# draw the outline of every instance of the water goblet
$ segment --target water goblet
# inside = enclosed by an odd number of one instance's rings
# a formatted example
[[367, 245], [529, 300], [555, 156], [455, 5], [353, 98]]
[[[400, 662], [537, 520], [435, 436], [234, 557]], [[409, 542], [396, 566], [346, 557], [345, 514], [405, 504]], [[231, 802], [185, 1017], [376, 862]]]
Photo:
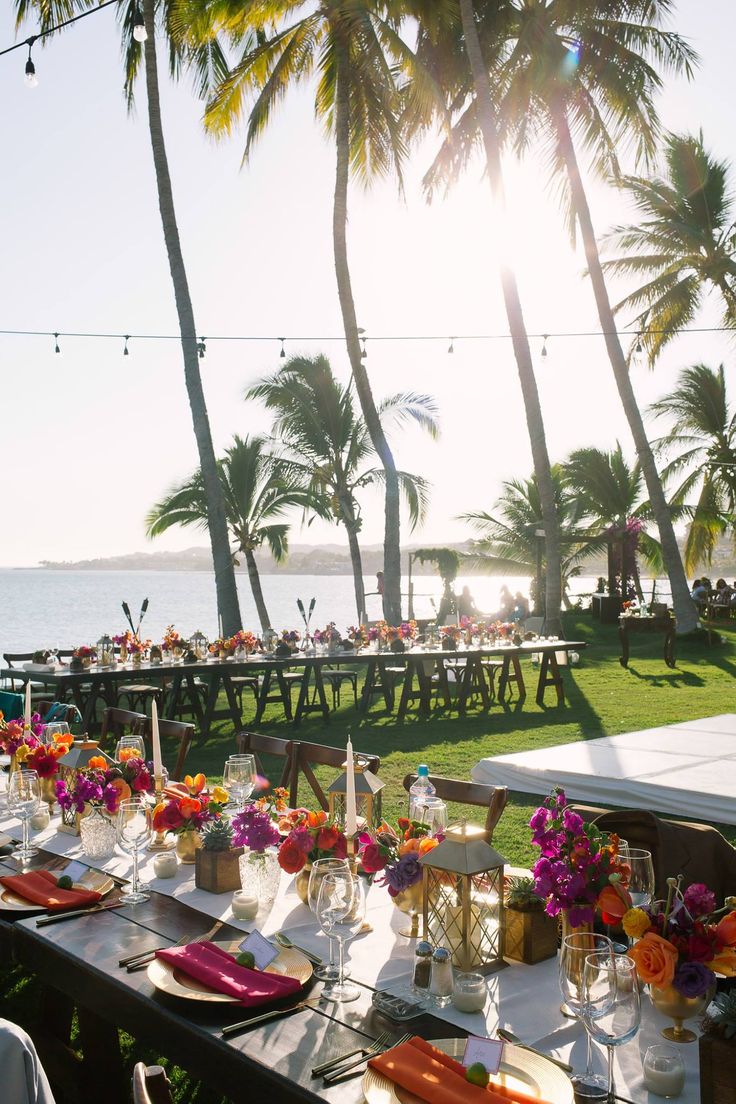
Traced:
[[43, 726], [42, 735], [42, 740], [45, 745], [53, 745], [56, 741], [55, 737], [68, 736], [70, 732], [69, 724], [65, 722], [50, 722]]
[[343, 1003], [357, 1000], [361, 993], [360, 987], [345, 980], [344, 965], [345, 944], [357, 935], [364, 922], [366, 905], [365, 892], [361, 879], [349, 873], [341, 872], [326, 875], [322, 880], [318, 898], [317, 916], [323, 931], [337, 939], [339, 946], [339, 976], [337, 981], [324, 992], [325, 999]]
[[641, 1021], [641, 998], [635, 962], [626, 955], [605, 951], [587, 955], [583, 970], [582, 999], [582, 1021], [591, 1038], [607, 1048], [607, 1083], [608, 1101], [612, 1103], [615, 1099], [613, 1079], [613, 1054], [616, 1047], [623, 1045], [635, 1037], [639, 1029]]
[[[596, 952], [614, 952], [610, 937], [592, 932], [577, 931], [564, 937], [560, 949], [558, 968], [559, 985], [565, 1006], [580, 1020], [582, 1019], [582, 995], [583, 973], [586, 959], [589, 954]], [[585, 1099], [604, 1099], [607, 1092], [607, 1081], [593, 1071], [592, 1039], [587, 1035], [586, 1065], [584, 1074], [574, 1074], [571, 1078], [576, 1094]]]
[[256, 771], [255, 758], [252, 754], [230, 755], [225, 765], [223, 773], [223, 787], [233, 794], [239, 805], [241, 812], [245, 807], [246, 802], [254, 790], [256, 781]]
[[[316, 916], [320, 889], [323, 878], [328, 874], [342, 872], [351, 873], [348, 859], [326, 858], [313, 861], [310, 873], [308, 887], [308, 901], [310, 909]], [[338, 981], [340, 975], [338, 966], [335, 960], [333, 936], [328, 933], [329, 947], [329, 962], [314, 968], [314, 976], [319, 980], [330, 982]]]
[[22, 828], [22, 844], [12, 852], [12, 857], [22, 865], [38, 854], [38, 849], [29, 845], [30, 818], [40, 809], [41, 799], [40, 781], [36, 771], [20, 769], [13, 772], [8, 781], [7, 806], [9, 811], [21, 820]]
[[128, 903], [136, 903], [148, 900], [149, 894], [141, 884], [139, 876], [139, 852], [147, 843], [151, 831], [148, 805], [145, 799], [140, 796], [122, 801], [118, 809], [116, 825], [118, 842], [122, 849], [133, 855], [133, 877], [129, 887], [123, 887], [122, 891]]
[[115, 750], [115, 761], [121, 762], [121, 752], [127, 752], [122, 758], [127, 758], [136, 757], [145, 760], [145, 746], [143, 737], [138, 735], [124, 735], [118, 740]]
[[655, 892], [655, 876], [651, 851], [629, 847], [627, 863], [630, 870], [628, 881], [621, 882], [627, 889], [632, 901], [632, 907], [647, 908], [651, 905]]

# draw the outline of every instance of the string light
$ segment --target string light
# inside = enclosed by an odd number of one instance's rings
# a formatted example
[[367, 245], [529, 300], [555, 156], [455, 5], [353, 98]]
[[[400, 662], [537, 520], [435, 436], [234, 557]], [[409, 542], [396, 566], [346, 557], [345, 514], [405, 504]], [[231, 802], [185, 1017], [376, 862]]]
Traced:
[[106, 0], [95, 7], [90, 8], [67, 19], [48, 27], [24, 40], [16, 42], [0, 51], [1, 57], [23, 47], [28, 46], [30, 67], [26, 64], [26, 78], [30, 74], [35, 75], [35, 68], [30, 58], [30, 49], [36, 40], [43, 38], [56, 32], [69, 25], [98, 12], [114, 4], [118, 4], [120, 0]]
[[206, 338], [201, 336], [197, 345], [197, 352], [200, 360], [205, 358], [206, 352]]
[[38, 80], [34, 63], [31, 56], [33, 43], [36, 41], [36, 35], [27, 40], [28, 48], [28, 56], [25, 67], [25, 83], [30, 88], [34, 88], [38, 86]]
[[123, 354], [125, 357], [129, 356], [128, 342], [130, 339], [130, 335], [125, 335], [125, 340]]
[[139, 8], [136, 5], [133, 18], [133, 37], [138, 43], [143, 43], [147, 40], [148, 36], [145, 26], [143, 16]]
[[635, 349], [635, 354], [642, 354], [643, 348], [641, 338], [641, 332], [637, 336], [637, 341]]
[[58, 339], [59, 337], [58, 331], [53, 334], [55, 341], [55, 348], [54, 350], [55, 354], [60, 355], [61, 352]]
[[544, 358], [548, 357], [547, 342], [550, 335], [544, 333], [543, 338], [543, 344], [541, 352], [541, 356]]
[[280, 358], [285, 358], [286, 356], [284, 344], [286, 339], [280, 338], [278, 339], [281, 343], [281, 349], [279, 355]]
[[366, 340], [365, 338], [361, 338], [362, 342], [361, 359], [365, 359], [367, 357]]
[[447, 350], [448, 354], [454, 354], [454, 338], [450, 337], [450, 344]]

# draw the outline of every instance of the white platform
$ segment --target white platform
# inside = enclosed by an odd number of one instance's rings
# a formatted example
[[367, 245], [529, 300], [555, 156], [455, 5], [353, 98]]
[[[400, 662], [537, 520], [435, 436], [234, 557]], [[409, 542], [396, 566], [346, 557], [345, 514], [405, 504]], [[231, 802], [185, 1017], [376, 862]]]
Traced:
[[560, 785], [571, 799], [601, 805], [645, 809], [658, 813], [727, 824], [736, 824], [736, 714], [730, 713], [673, 725], [484, 759], [471, 770], [473, 781], [508, 786], [511, 790], [544, 795], [555, 785]]

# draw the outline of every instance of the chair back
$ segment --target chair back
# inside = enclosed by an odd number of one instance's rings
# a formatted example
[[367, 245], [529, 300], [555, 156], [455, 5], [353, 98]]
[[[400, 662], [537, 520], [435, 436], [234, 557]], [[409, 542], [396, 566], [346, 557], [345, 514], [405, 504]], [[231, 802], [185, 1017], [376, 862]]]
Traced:
[[[494, 830], [508, 802], [509, 792], [508, 787], [497, 787], [483, 783], [459, 780], [440, 776], [430, 775], [429, 780], [435, 788], [437, 797], [444, 801], [476, 806], [486, 809], [485, 828], [488, 843], [492, 841]], [[402, 782], [407, 794], [417, 778], [417, 774], [408, 774]]]
[[133, 1104], [172, 1104], [173, 1100], [169, 1082], [163, 1067], [156, 1065], [147, 1067], [144, 1062], [138, 1062], [134, 1068], [132, 1085], [133, 1093]]
[[47, 700], [36, 702], [36, 709], [42, 716], [44, 724], [53, 723], [66, 723], [70, 726], [81, 721], [82, 717], [77, 707], [73, 704]]
[[32, 661], [33, 655], [32, 651], [23, 653], [3, 653], [3, 659], [8, 670], [6, 677], [10, 690], [15, 692], [16, 686], [16, 682], [19, 682], [21, 691], [24, 691], [24, 680], [14, 680], [12, 676], [12, 670], [19, 664]]
[[[164, 739], [179, 739], [179, 744], [174, 769], [170, 773], [170, 780], [175, 781], [181, 781], [184, 773], [184, 764], [194, 736], [195, 730], [194, 724], [190, 722], [159, 718], [159, 736]], [[151, 739], [151, 725], [150, 718], [146, 717], [144, 733], [147, 739]]]
[[107, 707], [103, 712], [101, 730], [99, 740], [100, 748], [104, 748], [109, 733], [113, 736], [116, 742], [124, 735], [145, 735], [147, 716], [143, 714], [115, 707]]
[[237, 734], [236, 741], [237, 752], [241, 754], [250, 753], [254, 755], [258, 772], [264, 776], [265, 771], [259, 755], [268, 755], [284, 761], [282, 770], [278, 785], [284, 787], [288, 786], [290, 766], [292, 751], [292, 741], [277, 737], [273, 737], [250, 731], [244, 730]]

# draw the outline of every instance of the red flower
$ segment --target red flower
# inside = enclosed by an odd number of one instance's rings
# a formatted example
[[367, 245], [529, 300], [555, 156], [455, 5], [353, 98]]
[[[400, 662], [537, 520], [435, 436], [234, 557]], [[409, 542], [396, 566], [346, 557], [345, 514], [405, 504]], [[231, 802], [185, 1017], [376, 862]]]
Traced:
[[317, 834], [316, 845], [318, 849], [326, 851], [331, 851], [337, 843], [339, 835], [338, 829], [333, 826], [321, 828]]
[[364, 871], [369, 874], [383, 870], [386, 866], [386, 859], [382, 854], [380, 849], [376, 844], [372, 843], [367, 845], [361, 853], [361, 861]]
[[597, 904], [602, 913], [603, 923], [616, 924], [631, 907], [631, 899], [627, 891], [620, 884], [610, 883], [601, 890], [598, 897]]
[[281, 845], [278, 852], [278, 860], [280, 865], [287, 873], [292, 874], [298, 873], [304, 866], [306, 861], [306, 855], [294, 842], [287, 838]]
[[347, 858], [347, 841], [345, 836], [343, 833], [339, 833], [333, 852], [335, 858]]
[[711, 940], [700, 934], [694, 932], [689, 938], [687, 945], [687, 957], [689, 961], [702, 963], [705, 964], [710, 963], [714, 956], [714, 948]]

